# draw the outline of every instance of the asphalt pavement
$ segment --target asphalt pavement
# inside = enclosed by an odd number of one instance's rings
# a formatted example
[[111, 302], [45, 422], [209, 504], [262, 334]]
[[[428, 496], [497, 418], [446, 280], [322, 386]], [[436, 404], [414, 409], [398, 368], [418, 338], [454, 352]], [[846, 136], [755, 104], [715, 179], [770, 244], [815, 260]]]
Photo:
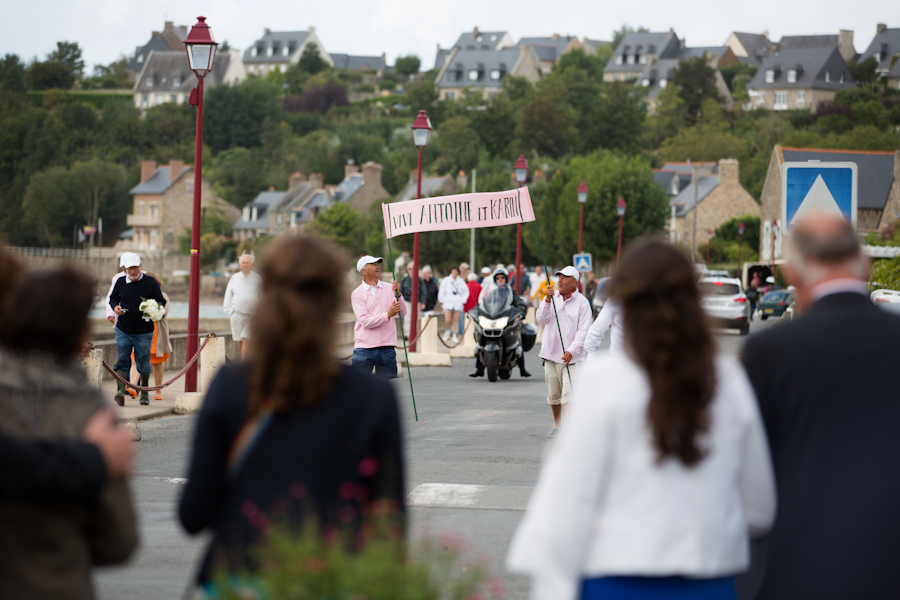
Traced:
[[[467, 554], [489, 560], [493, 573], [503, 581], [509, 599], [525, 599], [528, 595], [528, 578], [506, 572], [502, 566], [512, 533], [522, 516], [550, 443], [547, 437], [552, 427], [538, 346], [526, 355], [526, 366], [534, 376], [523, 380], [516, 371], [510, 380], [493, 383], [468, 377], [474, 366], [474, 359], [453, 359], [453, 367], [413, 367], [412, 376], [419, 421], [415, 421], [408, 378], [395, 380], [405, 428], [408, 467], [407, 486], [412, 540], [452, 531], [463, 538]], [[141, 527], [141, 547], [127, 566], [100, 569], [96, 579], [99, 599], [140, 599], [183, 598], [208, 538], [186, 536], [177, 521], [176, 504], [183, 483], [195, 416], [167, 416], [141, 422], [142, 441], [138, 442], [137, 474], [132, 485]], [[732, 332], [719, 332], [716, 336], [722, 353], [737, 355], [747, 338]], [[769, 327], [775, 320], [751, 323], [751, 335]]]

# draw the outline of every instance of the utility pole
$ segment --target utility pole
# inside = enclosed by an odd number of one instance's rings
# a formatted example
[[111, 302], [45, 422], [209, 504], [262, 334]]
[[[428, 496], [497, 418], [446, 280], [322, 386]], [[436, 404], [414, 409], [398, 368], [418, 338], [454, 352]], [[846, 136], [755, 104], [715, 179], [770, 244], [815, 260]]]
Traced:
[[699, 182], [700, 178], [699, 173], [699, 165], [694, 164], [692, 168], [692, 181], [694, 188], [693, 226], [692, 229], [692, 256], [693, 262], [697, 263], [697, 244], [696, 240], [697, 226], [697, 215], [699, 207]]
[[[470, 229], [470, 268], [473, 273], [477, 272], [475, 260], [475, 228]], [[476, 194], [476, 184], [477, 170], [473, 168], [472, 171], [472, 181], [471, 192]]]

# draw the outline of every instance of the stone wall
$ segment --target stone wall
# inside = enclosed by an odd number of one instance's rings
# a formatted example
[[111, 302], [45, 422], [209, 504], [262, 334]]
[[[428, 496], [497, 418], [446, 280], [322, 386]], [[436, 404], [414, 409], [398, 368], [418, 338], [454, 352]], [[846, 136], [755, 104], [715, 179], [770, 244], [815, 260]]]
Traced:
[[[17, 255], [20, 260], [27, 268], [36, 270], [58, 268], [65, 265], [70, 265], [84, 270], [96, 278], [99, 274], [102, 283], [108, 287], [112, 278], [121, 270], [118, 265], [121, 251], [109, 251], [105, 248], [102, 257], [82, 258], [78, 259], [40, 256]], [[155, 273], [165, 280], [171, 280], [173, 271], [180, 270], [190, 270], [190, 257], [179, 254], [140, 253], [144, 269]]]
[[763, 235], [763, 224], [776, 219], [781, 220], [781, 166], [784, 161], [780, 144], [774, 146], [761, 196], [760, 231], [760, 245], [758, 249], [759, 255], [763, 255], [762, 245], [766, 236]]
[[900, 218], [900, 150], [895, 151], [893, 170], [893, 182], [889, 192], [887, 201], [880, 220], [877, 227], [882, 227]]

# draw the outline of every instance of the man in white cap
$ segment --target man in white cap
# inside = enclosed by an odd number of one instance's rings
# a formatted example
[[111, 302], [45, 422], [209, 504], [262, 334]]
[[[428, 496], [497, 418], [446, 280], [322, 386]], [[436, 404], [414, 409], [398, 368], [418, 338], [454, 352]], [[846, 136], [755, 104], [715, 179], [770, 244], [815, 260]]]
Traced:
[[[130, 252], [128, 256], [124, 255], [121, 261], [125, 275], [114, 283], [108, 303], [118, 317], [116, 327], [117, 360], [114, 371], [123, 379], [127, 380], [132, 361], [131, 356], [133, 351], [135, 364], [140, 376], [140, 386], [149, 386], [150, 364], [150, 349], [154, 327], [153, 322], [148, 318], [144, 318], [139, 305], [145, 300], [153, 299], [161, 306], [165, 306], [166, 301], [156, 280], [152, 277], [144, 275], [141, 268], [141, 258], [136, 254]], [[125, 384], [119, 381], [115, 399], [118, 405], [124, 406]], [[148, 392], [141, 392], [140, 404], [149, 405]]]
[[481, 269], [481, 273], [477, 280], [480, 285], [485, 285], [485, 281], [489, 282], [491, 278], [492, 272], [491, 267], [486, 266]]
[[223, 303], [223, 309], [230, 317], [233, 339], [239, 346], [242, 359], [245, 359], [249, 348], [250, 334], [250, 324], [260, 296], [262, 284], [261, 276], [252, 270], [253, 259], [250, 255], [245, 254], [240, 257], [239, 262], [240, 271], [234, 274], [228, 282]]
[[571, 396], [571, 377], [575, 370], [578, 362], [584, 357], [584, 343], [591, 324], [592, 311], [589, 301], [577, 289], [581, 274], [572, 266], [567, 266], [554, 274], [558, 277], [558, 291], [554, 290], [554, 285], [550, 283], [544, 300], [537, 309], [536, 316], [537, 322], [545, 326], [542, 348], [539, 355], [544, 361], [545, 379], [548, 386], [548, 396], [547, 401], [551, 408], [554, 420], [553, 436], [559, 426], [563, 407], [567, 405]]
[[391, 285], [381, 281], [381, 271], [383, 258], [367, 255], [360, 258], [357, 263], [357, 269], [362, 275], [363, 283], [351, 293], [351, 304], [356, 317], [354, 332], [354, 349], [351, 365], [371, 374], [374, 367], [375, 376], [389, 379], [397, 377], [397, 367], [395, 347], [397, 343], [396, 316], [405, 317], [408, 309], [404, 300], [399, 294], [400, 284], [396, 279]]
[[119, 262], [119, 271], [111, 280], [111, 285], [106, 297], [105, 305], [107, 320], [115, 327], [117, 320], [117, 316], [109, 304], [109, 297], [112, 292], [117, 280], [125, 276], [124, 266], [124, 262], [128, 260], [133, 261], [135, 256], [139, 262], [140, 260], [138, 255], [132, 252], [124, 252], [121, 256]]

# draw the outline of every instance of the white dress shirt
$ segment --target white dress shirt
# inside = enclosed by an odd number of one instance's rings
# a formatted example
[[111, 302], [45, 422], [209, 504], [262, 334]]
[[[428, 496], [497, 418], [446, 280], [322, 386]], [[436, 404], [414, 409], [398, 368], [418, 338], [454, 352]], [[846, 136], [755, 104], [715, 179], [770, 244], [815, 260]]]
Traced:
[[229, 316], [233, 313], [248, 315], [253, 313], [258, 303], [262, 285], [262, 280], [260, 275], [252, 270], [248, 276], [239, 271], [232, 276], [227, 286], [223, 303], [223, 309]]
[[711, 426], [700, 442], [709, 454], [691, 469], [671, 457], [659, 465], [646, 423], [651, 387], [645, 371], [625, 355], [609, 355], [581, 366], [569, 412], [530, 500], [528, 510], [514, 535], [507, 559], [508, 569], [532, 575], [532, 600], [575, 600], [582, 578], [623, 575], [717, 577], [737, 574], [749, 566], [748, 532], [764, 532], [774, 521], [776, 503], [774, 480], [766, 439], [753, 390], [741, 365], [729, 357], [716, 358], [717, 387], [711, 406]]
[[622, 354], [625, 350], [624, 331], [624, 316], [620, 307], [616, 301], [609, 300], [605, 304], [590, 328], [584, 343], [585, 352], [590, 355], [597, 352], [605, 335], [606, 329], [612, 328], [611, 334], [610, 353], [614, 355]]
[[585, 354], [584, 342], [591, 324], [592, 309], [589, 302], [581, 293], [574, 291], [567, 300], [556, 289], [552, 301], [556, 308], [555, 314], [551, 302], [541, 301], [536, 313], [536, 321], [545, 326], [539, 357], [560, 364], [565, 350], [573, 356], [569, 364], [575, 364], [584, 358]]
[[469, 289], [462, 277], [455, 278], [451, 275], [446, 277], [442, 280], [439, 288], [438, 297], [444, 311], [462, 311], [469, 295]]

